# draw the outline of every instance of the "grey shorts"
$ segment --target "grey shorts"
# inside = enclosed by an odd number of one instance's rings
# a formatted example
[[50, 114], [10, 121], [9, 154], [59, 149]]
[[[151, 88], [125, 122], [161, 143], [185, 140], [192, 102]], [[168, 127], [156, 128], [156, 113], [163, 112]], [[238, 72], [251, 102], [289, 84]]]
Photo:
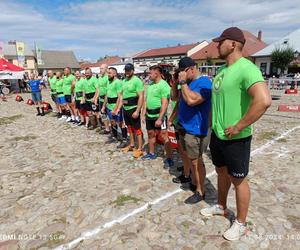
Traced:
[[190, 159], [196, 159], [202, 157], [203, 152], [204, 138], [206, 137], [200, 137], [193, 135], [185, 133], [186, 134], [180, 134], [179, 132], [179, 140], [184, 150], [187, 154]]

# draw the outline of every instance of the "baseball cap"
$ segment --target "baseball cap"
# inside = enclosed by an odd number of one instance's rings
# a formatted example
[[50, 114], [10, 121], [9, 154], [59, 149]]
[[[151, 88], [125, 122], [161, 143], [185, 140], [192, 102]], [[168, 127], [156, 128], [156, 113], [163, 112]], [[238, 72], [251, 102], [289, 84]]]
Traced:
[[125, 71], [129, 71], [134, 70], [134, 65], [130, 63], [127, 63], [124, 68]]
[[191, 67], [197, 65], [195, 61], [191, 58], [189, 57], [185, 57], [181, 59], [180, 60], [178, 64], [178, 66], [179, 70], [183, 70], [189, 67]]
[[227, 39], [232, 40], [239, 42], [242, 42], [240, 43], [245, 44], [246, 41], [243, 32], [239, 28], [235, 27], [231, 27], [226, 29], [225, 29], [219, 37], [212, 39], [213, 42], [219, 42], [223, 41]]

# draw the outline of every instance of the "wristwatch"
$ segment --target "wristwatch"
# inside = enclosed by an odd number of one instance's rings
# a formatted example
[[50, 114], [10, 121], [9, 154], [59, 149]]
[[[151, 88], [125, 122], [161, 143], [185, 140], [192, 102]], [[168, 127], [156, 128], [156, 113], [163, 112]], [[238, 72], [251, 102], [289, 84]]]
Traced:
[[188, 83], [184, 80], [182, 80], [178, 83], [181, 85], [187, 84]]

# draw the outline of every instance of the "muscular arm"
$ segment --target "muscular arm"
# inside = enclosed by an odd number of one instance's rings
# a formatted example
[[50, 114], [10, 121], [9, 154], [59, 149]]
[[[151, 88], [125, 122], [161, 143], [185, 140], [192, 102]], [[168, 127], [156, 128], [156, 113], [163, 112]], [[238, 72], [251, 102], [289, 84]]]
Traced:
[[144, 91], [140, 91], [142, 92], [138, 92], [138, 102], [136, 112], [138, 112], [138, 114], [141, 110], [143, 106], [144, 102]]
[[248, 90], [249, 95], [252, 97], [252, 102], [249, 109], [242, 119], [236, 124], [237, 127], [240, 131], [257, 121], [265, 112], [270, 106], [272, 101], [269, 91], [267, 88], [266, 84], [263, 82], [258, 82], [251, 86]]
[[198, 93], [191, 90], [190, 89], [187, 84], [185, 84], [181, 86], [181, 90], [182, 96], [186, 102], [189, 106], [195, 106], [200, 104], [206, 100]]
[[244, 129], [258, 120], [265, 112], [270, 106], [272, 101], [270, 94], [265, 83], [263, 82], [257, 82], [248, 89], [248, 94], [252, 97], [252, 101], [250, 106], [247, 112], [239, 122], [235, 125], [229, 127], [224, 130], [225, 135], [230, 139], [234, 136], [238, 134]]
[[162, 105], [160, 110], [159, 119], [163, 119], [164, 116], [167, 110], [169, 102], [167, 98], [162, 98]]

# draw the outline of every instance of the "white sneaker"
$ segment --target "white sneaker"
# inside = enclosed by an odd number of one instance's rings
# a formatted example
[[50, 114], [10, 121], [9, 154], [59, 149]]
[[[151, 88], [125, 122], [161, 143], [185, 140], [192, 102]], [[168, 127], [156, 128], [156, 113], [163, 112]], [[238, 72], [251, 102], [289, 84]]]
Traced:
[[68, 117], [66, 121], [67, 122], [69, 122], [73, 119], [70, 117]]
[[246, 234], [247, 230], [246, 226], [244, 224], [240, 223], [236, 220], [235, 220], [233, 224], [231, 226], [223, 235], [224, 238], [230, 241], [233, 241], [241, 239], [239, 238]]
[[59, 121], [63, 120], [67, 118], [64, 114], [62, 117], [57, 120], [61, 120]]
[[225, 211], [221, 206], [217, 204], [207, 208], [201, 209], [200, 213], [203, 215], [207, 217], [210, 217], [215, 215], [219, 215], [223, 216], [225, 215]]

